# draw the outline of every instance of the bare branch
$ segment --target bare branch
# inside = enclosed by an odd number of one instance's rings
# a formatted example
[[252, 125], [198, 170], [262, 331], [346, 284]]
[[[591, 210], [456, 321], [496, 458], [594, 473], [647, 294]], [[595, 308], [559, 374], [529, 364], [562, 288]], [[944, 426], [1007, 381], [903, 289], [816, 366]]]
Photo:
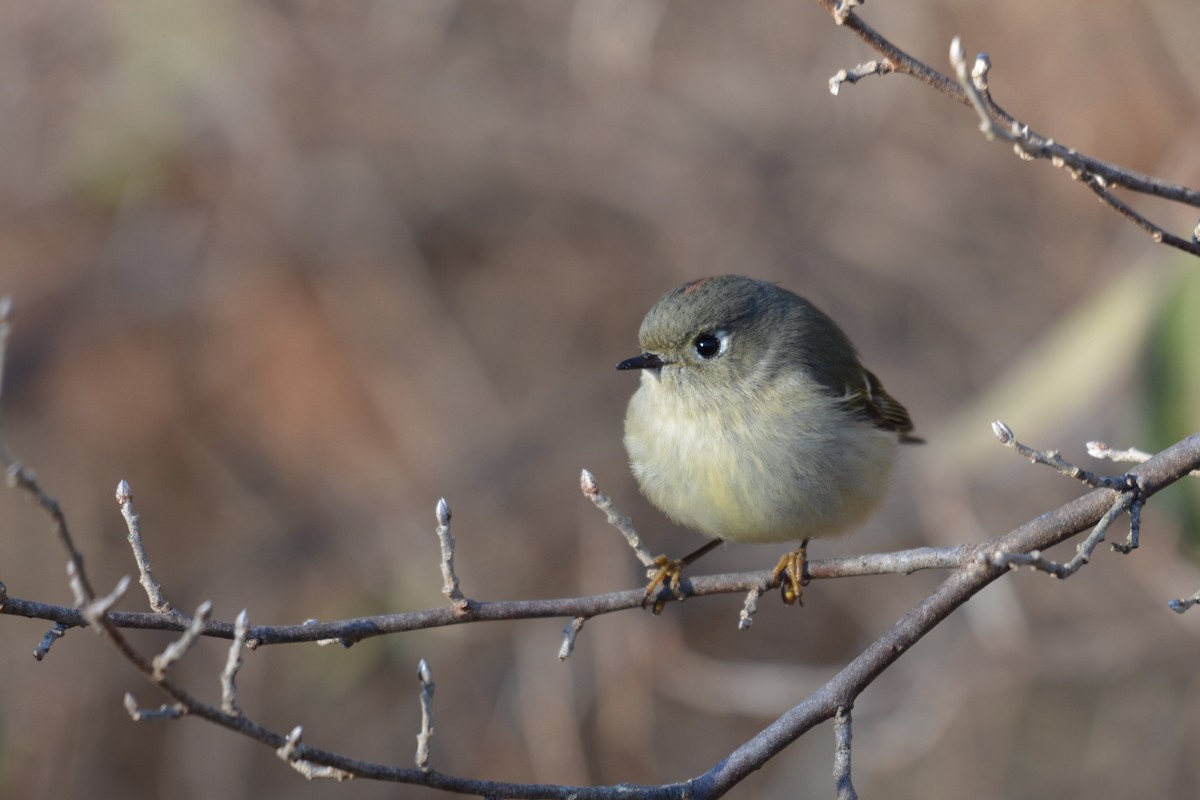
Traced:
[[1172, 234], [1137, 212], [1114, 195], [1112, 190], [1119, 188], [1200, 208], [1200, 191], [1090, 157], [1034, 132], [995, 103], [988, 89], [988, 73], [992, 65], [986, 54], [979, 54], [969, 76], [966, 70], [966, 58], [960, 40], [956, 37], [951, 48], [951, 61], [957, 76], [957, 80], [908, 55], [864, 22], [851, 9], [858, 4], [834, 0], [817, 0], [838, 25], [851, 29], [865, 42], [884, 57], [879, 66], [851, 79], [851, 75], [867, 66], [839, 72], [830, 82], [834, 95], [842, 83], [852, 83], [869, 73], [882, 75], [894, 72], [909, 75], [959, 102], [973, 107], [980, 118], [980, 129], [988, 139], [998, 138], [1011, 143], [1018, 156], [1026, 160], [1045, 159], [1096, 194], [1100, 201], [1148, 233], [1154, 241], [1194, 255], [1200, 255], [1200, 240], [1194, 231], [1189, 240]]
[[101, 598], [89, 598], [86, 592], [86, 578], [82, 573], [78, 572], [74, 561], [68, 561], [67, 566], [69, 581], [77, 603], [80, 607], [84, 617], [90, 625], [96, 626], [97, 633], [103, 632], [103, 626], [98, 624], [103, 620], [109, 609], [121, 599], [127, 591], [131, 580], [130, 576], [126, 575], [121, 578], [113, 590], [107, 595]]
[[1130, 519], [1129, 532], [1124, 543], [1112, 542], [1111, 547], [1112, 551], [1125, 555], [1129, 554], [1139, 547], [1141, 511], [1144, 505], [1144, 501], [1140, 495], [1139, 486], [1130, 491], [1131, 499], [1129, 509]]
[[438, 523], [436, 530], [441, 550], [441, 567], [444, 583], [442, 591], [448, 598], [456, 611], [466, 611], [470, 605], [470, 601], [464, 596], [459, 587], [459, 581], [455, 573], [453, 563], [455, 543], [450, 531], [451, 510], [443, 497], [438, 502], [436, 509], [436, 515]]
[[352, 779], [356, 776], [349, 772], [329, 766], [318, 764], [297, 756], [301, 746], [302, 726], [296, 725], [286, 738], [285, 743], [276, 750], [277, 755], [308, 780], [321, 779], [331, 779], [340, 782]]
[[1061, 564], [1046, 558], [1038, 549], [1026, 553], [997, 551], [980, 554], [981, 560], [1003, 569], [1029, 566], [1037, 570], [1046, 572], [1056, 578], [1063, 579], [1070, 577], [1089, 561], [1096, 547], [1104, 540], [1107, 530], [1116, 519], [1133, 505], [1135, 498], [1132, 493], [1122, 493], [1097, 524], [1087, 538], [1077, 546], [1076, 555], [1069, 561]]
[[[974, 555], [992, 552], [1028, 552], [1047, 549], [1097, 524], [1112, 507], [1113, 490], [1096, 489], [1084, 496], [1038, 518], [1005, 535], [979, 546], [970, 557], [975, 564], [965, 564], [829, 681], [708, 772], [690, 783], [717, 797], [815, 725], [833, 717], [839, 707], [848, 707], [866, 686], [943, 619], [994, 580], [1006, 573]], [[1134, 470], [1148, 498], [1200, 465], [1200, 434], [1193, 434]]]
[[[11, 324], [13, 304], [11, 295], [0, 296], [0, 399], [3, 395], [4, 373], [3, 367], [6, 362], [6, 349], [8, 337], [11, 333]], [[9, 462], [11, 458], [5, 458], [5, 463]]]
[[139, 581], [146, 593], [151, 607], [156, 612], [167, 613], [173, 610], [171, 605], [166, 599], [159, 584], [153, 576], [140, 532], [140, 518], [133, 510], [131, 487], [126, 480], [120, 480], [116, 492], [116, 499], [119, 504], [129, 532], [128, 537], [139, 571]]
[[[346, 645], [377, 636], [474, 622], [553, 618], [589, 618], [609, 613], [641, 608], [645, 589], [640, 588], [599, 595], [541, 600], [473, 601], [466, 614], [444, 607], [326, 622], [312, 620], [296, 625], [252, 625], [247, 636], [247, 646], [253, 649], [267, 645], [329, 641]], [[963, 545], [939, 548], [926, 547], [902, 551], [808, 561], [805, 576], [817, 580], [892, 574], [907, 575], [920, 570], [958, 568], [973, 557], [973, 548]], [[772, 570], [696, 576], [682, 580], [681, 590], [687, 598], [748, 592], [771, 585]], [[0, 613], [59, 622], [71, 628], [88, 625], [79, 609], [8, 597]], [[187, 627], [187, 618], [146, 612], [109, 611], [108, 619], [118, 628], [183, 632]], [[202, 635], [232, 640], [236, 632], [232, 622], [209, 620]]]
[[63, 637], [67, 629], [66, 625], [59, 623], [47, 631], [38, 647], [35, 649], [33, 655], [36, 661], [41, 661], [47, 655], [54, 642]]
[[133, 695], [127, 692], [124, 696], [124, 707], [134, 722], [153, 721], [172, 719], [176, 719], [186, 715], [187, 711], [183, 705], [178, 703], [172, 704], [163, 704], [157, 709], [141, 709]]
[[418, 677], [421, 687], [420, 697], [421, 717], [421, 727], [417, 739], [417, 749], [415, 757], [415, 763], [422, 772], [429, 773], [431, 769], [429, 765], [431, 743], [434, 732], [432, 720], [432, 697], [436, 687], [432, 681], [431, 672], [426, 661], [421, 659], [418, 666]]
[[1038, 451], [1019, 442], [1010, 427], [998, 420], [992, 424], [993, 431], [1002, 444], [1016, 451], [1032, 462], [1050, 466], [1064, 476], [1070, 477], [1096, 488], [1109, 488], [1121, 492], [1109, 510], [1085, 540], [1077, 546], [1077, 554], [1069, 561], [1062, 564], [1046, 558], [1040, 552], [1018, 553], [995, 552], [985, 555], [990, 564], [1001, 567], [1029, 566], [1060, 578], [1070, 577], [1084, 564], [1088, 562], [1096, 546], [1104, 540], [1111, 523], [1125, 511], [1130, 512], [1130, 530], [1125, 542], [1110, 545], [1114, 551], [1127, 555], [1139, 546], [1140, 514], [1144, 502], [1138, 477], [1129, 473], [1118, 477], [1100, 476], [1080, 468], [1064, 460], [1057, 450]]
[[832, 12], [836, 24], [840, 25], [844, 24], [854, 8], [861, 6], [865, 0], [834, 0]]
[[1125, 491], [1130, 490], [1133, 486], [1133, 480], [1127, 475], [1115, 477], [1101, 476], [1076, 466], [1062, 458], [1058, 450], [1039, 451], [1025, 445], [1016, 439], [1011, 428], [1001, 421], [994, 421], [992, 425], [993, 432], [1001, 443], [1017, 452], [1031, 462], [1049, 466], [1063, 475], [1080, 481], [1094, 488], [1108, 488]]
[[834, 773], [836, 794], [837, 800], [857, 800], [857, 794], [853, 786], [851, 778], [851, 752], [852, 728], [851, 711], [849, 707], [839, 707], [834, 718], [834, 726], [836, 743], [834, 761]]
[[768, 584], [754, 586], [750, 589], [744, 601], [742, 610], [739, 615], [739, 621], [738, 626], [739, 630], [747, 630], [753, 625], [753, 617], [757, 610], [757, 605], [758, 601], [765, 593], [769, 586]]
[[[1100, 441], [1089, 441], [1086, 445], [1087, 451], [1093, 458], [1110, 460], [1116, 463], [1144, 463], [1154, 456], [1151, 454], [1136, 448], [1130, 448], [1122, 450], [1113, 449], [1107, 443]], [[1200, 471], [1194, 471], [1188, 474], [1194, 476], [1200, 476]]]
[[558, 655], [560, 661], [564, 661], [570, 656], [573, 651], [576, 639], [578, 634], [582, 629], [586, 621], [586, 617], [574, 617], [563, 630], [563, 638]]
[[204, 601], [197, 609], [188, 627], [178, 639], [170, 644], [158, 655], [152, 659], [153, 673], [153, 679], [157, 682], [161, 682], [172, 665], [181, 659], [188, 651], [203, 631], [212, 609], [212, 601]]
[[831, 94], [837, 96], [843, 83], [853, 84], [871, 75], [886, 75], [893, 70], [891, 63], [883, 60], [871, 60], [848, 70], [842, 69], [829, 79], [829, 87]]
[[609, 498], [599, 491], [595, 476], [585, 468], [581, 474], [581, 491], [605, 516], [608, 522], [621, 532], [641, 563], [649, 569], [657, 569], [656, 556], [649, 551], [641, 541], [630, 519], [619, 513]]
[[235, 634], [228, 650], [226, 664], [221, 674], [222, 697], [222, 711], [232, 716], [241, 716], [242, 712], [236, 703], [236, 676], [243, 663], [241, 655], [249, 629], [248, 612], [244, 608], [236, 617], [234, 625]]
[[1187, 598], [1172, 599], [1168, 604], [1171, 609], [1177, 613], [1182, 614], [1192, 607], [1200, 603], [1200, 590], [1197, 593]]
[[[968, 74], [963, 46], [960, 38], [955, 36], [950, 45], [949, 58], [958, 80], [968, 100], [980, 118], [980, 131], [989, 140], [994, 139], [998, 133], [988, 110], [987, 103], [983, 96], [983, 90], [979, 88], [973, 76]], [[980, 83], [986, 87], [986, 77], [990, 69], [990, 59], [984, 54], [978, 54], [975, 71], [980, 77]], [[1019, 142], [1018, 132], [999, 132], [1002, 137], [1014, 142]]]

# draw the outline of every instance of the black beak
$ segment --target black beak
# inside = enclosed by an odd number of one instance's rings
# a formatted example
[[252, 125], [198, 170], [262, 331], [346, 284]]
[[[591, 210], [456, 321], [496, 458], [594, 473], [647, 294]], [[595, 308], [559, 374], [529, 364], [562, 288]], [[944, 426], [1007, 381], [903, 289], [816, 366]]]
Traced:
[[648, 369], [656, 369], [660, 368], [665, 364], [659, 356], [652, 353], [644, 353], [640, 355], [623, 361], [616, 365], [615, 370]]

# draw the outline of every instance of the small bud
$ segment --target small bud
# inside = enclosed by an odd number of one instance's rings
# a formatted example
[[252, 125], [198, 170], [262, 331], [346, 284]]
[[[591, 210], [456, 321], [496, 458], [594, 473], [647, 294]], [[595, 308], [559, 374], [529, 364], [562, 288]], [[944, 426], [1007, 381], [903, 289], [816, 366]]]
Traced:
[[992, 429], [994, 434], [1002, 444], [1008, 444], [1015, 438], [1012, 430], [1006, 424], [998, 420], [992, 423]]
[[427, 685], [432, 682], [431, 671], [427, 663], [424, 659], [420, 659], [418, 666], [418, 677], [422, 685]]
[[965, 55], [960, 36], [955, 36], [951, 43], [949, 56], [951, 64], [957, 67], [965, 62]]
[[444, 527], [450, 524], [451, 516], [451, 511], [445, 498], [440, 498], [436, 507], [436, 515], [439, 525]]
[[972, 78], [986, 86], [987, 77], [991, 67], [990, 57], [985, 53], [982, 52], [977, 55], [972, 71]]
[[598, 487], [594, 475], [586, 468], [581, 471], [580, 487], [583, 493], [589, 497], [593, 496], [598, 492]]
[[131, 501], [132, 497], [131, 487], [127, 481], [123, 479], [119, 481], [115, 496], [118, 503], [122, 506]]

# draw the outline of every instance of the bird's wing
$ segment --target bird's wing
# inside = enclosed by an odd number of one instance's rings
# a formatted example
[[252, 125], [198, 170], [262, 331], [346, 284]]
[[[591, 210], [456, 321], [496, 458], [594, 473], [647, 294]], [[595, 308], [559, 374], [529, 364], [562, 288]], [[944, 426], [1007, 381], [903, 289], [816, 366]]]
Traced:
[[888, 394], [877, 377], [868, 370], [862, 369], [862, 383], [856, 387], [850, 387], [845, 400], [847, 407], [858, 416], [878, 428], [899, 433], [902, 442], [917, 443], [924, 441], [910, 434], [914, 427], [908, 412], [904, 406]]

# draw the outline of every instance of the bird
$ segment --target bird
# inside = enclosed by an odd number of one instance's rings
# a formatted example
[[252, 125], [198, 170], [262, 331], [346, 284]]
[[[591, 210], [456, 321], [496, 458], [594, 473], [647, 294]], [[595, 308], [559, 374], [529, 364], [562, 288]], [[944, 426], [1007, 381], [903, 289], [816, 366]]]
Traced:
[[856, 350], [841, 328], [808, 300], [773, 283], [736, 275], [699, 278], [669, 291], [650, 308], [639, 329], [640, 354], [616, 364], [617, 371], [640, 370], [640, 384], [628, 403], [624, 427], [624, 443], [635, 479], [646, 498], [669, 518], [713, 540], [680, 560], [659, 556], [642, 604], [655, 596], [654, 613], [661, 613], [668, 596], [678, 596], [682, 569], [723, 542], [773, 543], [799, 540], [799, 547], [781, 557], [771, 573], [787, 604], [801, 603], [808, 540], [838, 536], [856, 528], [874, 512], [886, 494], [899, 443], [920, 443], [908, 412], [862, 364]]

